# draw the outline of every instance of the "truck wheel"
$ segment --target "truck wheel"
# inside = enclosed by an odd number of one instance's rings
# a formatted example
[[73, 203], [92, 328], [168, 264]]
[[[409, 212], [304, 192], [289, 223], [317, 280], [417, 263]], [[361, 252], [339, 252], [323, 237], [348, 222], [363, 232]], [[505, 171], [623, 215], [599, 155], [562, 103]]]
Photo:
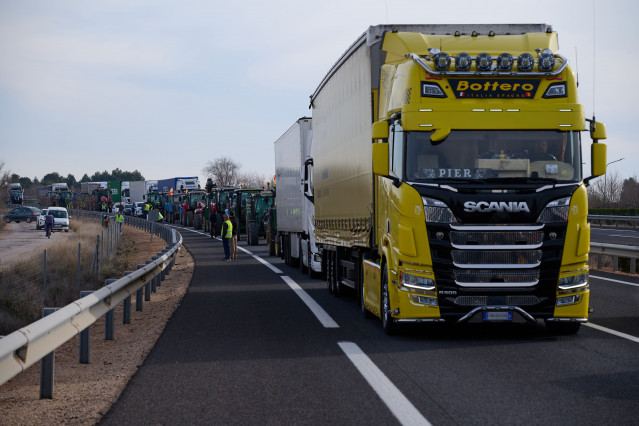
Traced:
[[555, 335], [570, 335], [575, 334], [580, 330], [581, 323], [577, 322], [559, 321], [546, 321], [546, 328], [549, 333]]
[[333, 289], [331, 281], [331, 257], [330, 252], [326, 251], [324, 252], [325, 258], [325, 275], [327, 288], [329, 292], [329, 294], [332, 294], [333, 290]]
[[308, 271], [306, 264], [304, 261], [303, 253], [302, 248], [302, 241], [300, 238], [299, 243], [299, 267], [300, 271], [304, 274]]
[[339, 280], [338, 275], [339, 262], [338, 260], [337, 251], [335, 252], [331, 252], [332, 260], [332, 274], [333, 280], [332, 278], [333, 288], [333, 294], [335, 297], [339, 297], [343, 295], [343, 289]]
[[310, 278], [316, 278], [318, 277], [318, 273], [314, 271], [313, 271], [311, 263], [312, 262], [312, 258], [310, 242], [309, 240], [307, 243], [307, 254], [308, 252], [307, 261], [307, 267], [308, 273]]
[[253, 221], [252, 221], [248, 223], [247, 234], [247, 240], [249, 245], [258, 245], [259, 243], [259, 231], [257, 223]]
[[382, 327], [384, 331], [387, 335], [392, 335], [396, 334], [397, 330], [397, 325], [394, 319], [391, 314], [391, 310], [389, 294], [388, 275], [388, 268], [385, 264], [383, 271], [382, 278], [381, 311]]

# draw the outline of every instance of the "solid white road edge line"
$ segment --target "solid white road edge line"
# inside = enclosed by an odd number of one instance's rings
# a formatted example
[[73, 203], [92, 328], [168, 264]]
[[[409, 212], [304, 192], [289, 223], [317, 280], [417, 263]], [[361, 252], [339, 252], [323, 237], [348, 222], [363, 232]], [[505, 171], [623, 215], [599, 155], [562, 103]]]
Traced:
[[339, 326], [321, 306], [292, 279], [288, 276], [280, 276], [288, 285], [300, 298], [303, 301], [325, 328], [339, 328]]
[[589, 276], [592, 278], [615, 282], [621, 284], [622, 284], [639, 287], [639, 284], [635, 283], [608, 278], [599, 276], [591, 275]]
[[583, 325], [614, 335], [634, 342], [639, 343], [639, 337], [637, 337], [624, 333], [611, 329], [601, 326], [588, 322], [590, 323], [584, 323]]
[[263, 259], [256, 255], [252, 255], [252, 257], [260, 262], [266, 266], [274, 272], [278, 274], [282, 274], [284, 272], [279, 269]]
[[430, 425], [430, 423], [397, 388], [371, 360], [354, 342], [338, 342], [338, 344], [349, 359], [402, 425]]

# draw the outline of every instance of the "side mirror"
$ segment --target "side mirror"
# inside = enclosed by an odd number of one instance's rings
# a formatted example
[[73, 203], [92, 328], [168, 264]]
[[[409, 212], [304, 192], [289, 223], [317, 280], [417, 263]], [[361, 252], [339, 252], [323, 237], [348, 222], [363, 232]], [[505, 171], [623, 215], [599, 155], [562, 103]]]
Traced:
[[389, 152], [388, 143], [372, 143], [373, 167], [373, 171], [375, 175], [388, 176], [389, 172]]
[[385, 121], [379, 121], [372, 124], [372, 140], [379, 139], [389, 139], [389, 123]]
[[[606, 144], [600, 143], [593, 143], [591, 146], [591, 173], [593, 177], [604, 175], [606, 172], [607, 148]], [[605, 136], [605, 127], [604, 129], [604, 138]]]
[[591, 122], [591, 126], [590, 130], [591, 138], [594, 140], [603, 140], [607, 138], [605, 124], [600, 122]]

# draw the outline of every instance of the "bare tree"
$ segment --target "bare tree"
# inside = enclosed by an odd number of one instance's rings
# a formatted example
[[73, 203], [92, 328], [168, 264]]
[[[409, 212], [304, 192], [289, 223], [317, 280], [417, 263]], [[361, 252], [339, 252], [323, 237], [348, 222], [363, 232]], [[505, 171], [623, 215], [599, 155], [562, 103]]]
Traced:
[[261, 188], [266, 185], [267, 180], [265, 176], [256, 172], [242, 172], [238, 174], [237, 181], [237, 186], [240, 186], [244, 188]]
[[237, 177], [239, 168], [239, 164], [228, 157], [220, 157], [212, 161], [209, 161], [202, 171], [206, 176], [212, 178], [213, 182], [219, 187], [224, 186], [231, 186], [237, 184]]
[[619, 171], [613, 170], [615, 171], [609, 171], [604, 175], [592, 181], [589, 191], [589, 203], [591, 207], [602, 207], [604, 208], [617, 207], [621, 199], [623, 186], [623, 182], [619, 175]]
[[632, 208], [639, 208], [639, 182], [636, 174], [628, 179], [624, 180], [623, 184], [622, 184], [621, 207]]
[[0, 194], [7, 194], [7, 186], [10, 181], [11, 173], [9, 170], [3, 170], [5, 165], [5, 161], [0, 161]]

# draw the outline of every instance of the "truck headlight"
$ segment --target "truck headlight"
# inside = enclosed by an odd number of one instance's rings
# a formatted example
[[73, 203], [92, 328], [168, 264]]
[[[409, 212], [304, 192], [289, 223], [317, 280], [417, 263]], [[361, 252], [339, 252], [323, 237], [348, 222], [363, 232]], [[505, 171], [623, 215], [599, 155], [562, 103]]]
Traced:
[[456, 221], [452, 212], [444, 202], [431, 198], [426, 197], [422, 197], [426, 222], [449, 223]]
[[567, 290], [585, 286], [588, 284], [588, 273], [583, 273], [581, 274], [563, 278], [559, 279], [558, 285], [559, 289], [563, 290]]
[[570, 201], [570, 197], [566, 197], [559, 199], [555, 200], [548, 203], [536, 221], [543, 223], [558, 222], [563, 222], [567, 221], [569, 211]]
[[428, 278], [414, 275], [403, 272], [400, 272], [400, 281], [402, 286], [404, 287], [421, 290], [431, 291], [435, 289], [435, 283], [433, 279]]

